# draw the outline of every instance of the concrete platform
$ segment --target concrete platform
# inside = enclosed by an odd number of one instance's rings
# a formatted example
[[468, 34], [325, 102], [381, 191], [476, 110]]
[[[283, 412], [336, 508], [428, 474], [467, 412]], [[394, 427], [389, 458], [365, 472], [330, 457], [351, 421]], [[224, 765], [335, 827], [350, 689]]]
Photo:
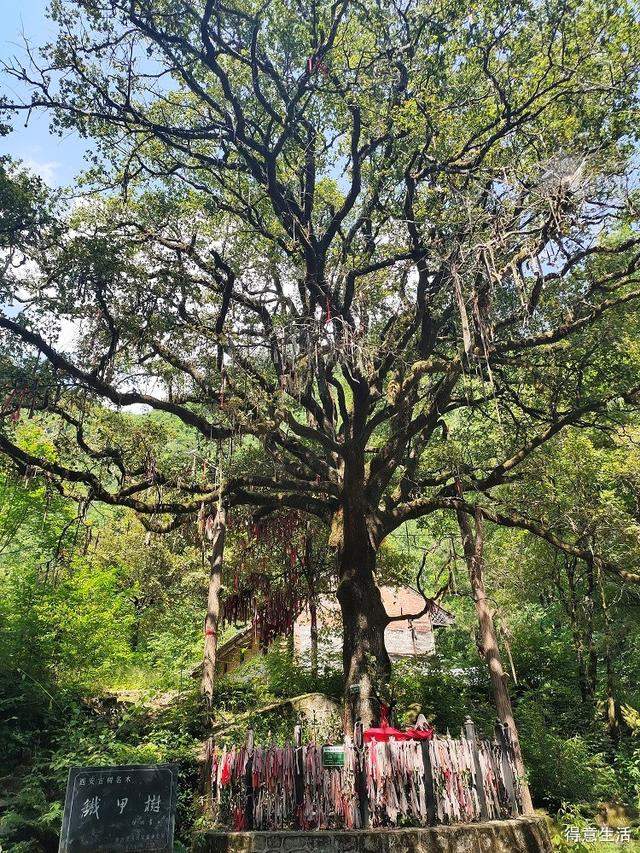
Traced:
[[533, 816], [504, 821], [410, 829], [386, 829], [351, 831], [279, 832], [228, 832], [210, 831], [202, 833], [197, 837], [192, 848], [193, 853], [553, 853], [546, 820], [542, 817]]

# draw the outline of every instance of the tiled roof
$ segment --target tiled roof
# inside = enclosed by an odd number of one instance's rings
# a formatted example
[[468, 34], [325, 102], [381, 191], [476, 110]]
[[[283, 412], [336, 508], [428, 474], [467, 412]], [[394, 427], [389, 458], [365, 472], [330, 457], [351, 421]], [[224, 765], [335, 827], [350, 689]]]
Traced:
[[[390, 623], [385, 630], [385, 644], [391, 657], [404, 657], [431, 653], [434, 649], [433, 627], [453, 624], [454, 617], [434, 602], [429, 612], [416, 619], [401, 619]], [[384, 586], [380, 588], [384, 608], [389, 616], [410, 616], [421, 612], [424, 607], [424, 600], [421, 594], [409, 587], [396, 587]], [[325, 595], [318, 600], [318, 625], [322, 639], [328, 640], [328, 634], [337, 635], [341, 629], [340, 609], [336, 597]], [[310, 643], [310, 617], [307, 609], [298, 618], [294, 626], [294, 646], [299, 653], [308, 650]]]

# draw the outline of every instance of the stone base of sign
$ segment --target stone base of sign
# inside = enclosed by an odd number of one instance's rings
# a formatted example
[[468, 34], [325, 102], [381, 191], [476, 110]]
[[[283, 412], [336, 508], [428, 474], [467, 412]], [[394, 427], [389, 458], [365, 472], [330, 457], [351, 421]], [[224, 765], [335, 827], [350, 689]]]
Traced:
[[228, 832], [210, 831], [202, 833], [197, 837], [192, 848], [193, 853], [551, 853], [552, 847], [545, 817], [531, 816], [512, 820], [412, 829], [386, 829], [351, 831], [279, 832]]

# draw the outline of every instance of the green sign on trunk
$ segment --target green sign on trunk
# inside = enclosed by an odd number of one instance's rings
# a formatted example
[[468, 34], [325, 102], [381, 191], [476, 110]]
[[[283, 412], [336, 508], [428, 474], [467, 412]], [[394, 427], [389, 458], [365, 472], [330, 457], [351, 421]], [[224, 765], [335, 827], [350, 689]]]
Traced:
[[323, 767], [329, 768], [334, 767], [344, 767], [344, 745], [336, 745], [332, 746], [322, 746], [322, 761]]

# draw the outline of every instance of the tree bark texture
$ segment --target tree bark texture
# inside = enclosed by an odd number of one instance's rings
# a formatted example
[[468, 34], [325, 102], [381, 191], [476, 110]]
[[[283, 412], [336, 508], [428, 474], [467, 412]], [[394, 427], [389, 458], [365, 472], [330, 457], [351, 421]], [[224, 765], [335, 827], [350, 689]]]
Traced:
[[379, 589], [375, 582], [376, 548], [368, 526], [364, 495], [364, 463], [362, 454], [359, 459], [348, 460], [345, 470], [345, 495], [341, 522], [342, 526], [339, 559], [340, 580], [337, 592], [343, 618], [343, 667], [345, 691], [344, 702], [344, 732], [351, 734], [356, 720], [361, 720], [365, 728], [371, 726], [379, 712], [375, 698], [376, 688], [388, 682], [391, 674], [391, 662], [385, 646], [384, 635], [388, 620]]
[[530, 792], [526, 780], [525, 771], [518, 734], [497, 639], [492, 610], [489, 606], [485, 590], [483, 573], [484, 567], [483, 549], [484, 543], [484, 534], [481, 514], [477, 513], [475, 519], [475, 533], [465, 512], [459, 509], [457, 515], [479, 627], [480, 647], [489, 671], [492, 692], [498, 718], [509, 727], [514, 748], [516, 768], [522, 787], [522, 803], [524, 814], [534, 813]]
[[204, 627], [204, 642], [203, 667], [201, 685], [201, 692], [205, 698], [207, 705], [211, 706], [215, 679], [215, 674], [219, 620], [220, 614], [220, 595], [226, 526], [226, 510], [221, 505], [217, 511], [212, 534], [210, 560], [210, 573], [207, 608]]

